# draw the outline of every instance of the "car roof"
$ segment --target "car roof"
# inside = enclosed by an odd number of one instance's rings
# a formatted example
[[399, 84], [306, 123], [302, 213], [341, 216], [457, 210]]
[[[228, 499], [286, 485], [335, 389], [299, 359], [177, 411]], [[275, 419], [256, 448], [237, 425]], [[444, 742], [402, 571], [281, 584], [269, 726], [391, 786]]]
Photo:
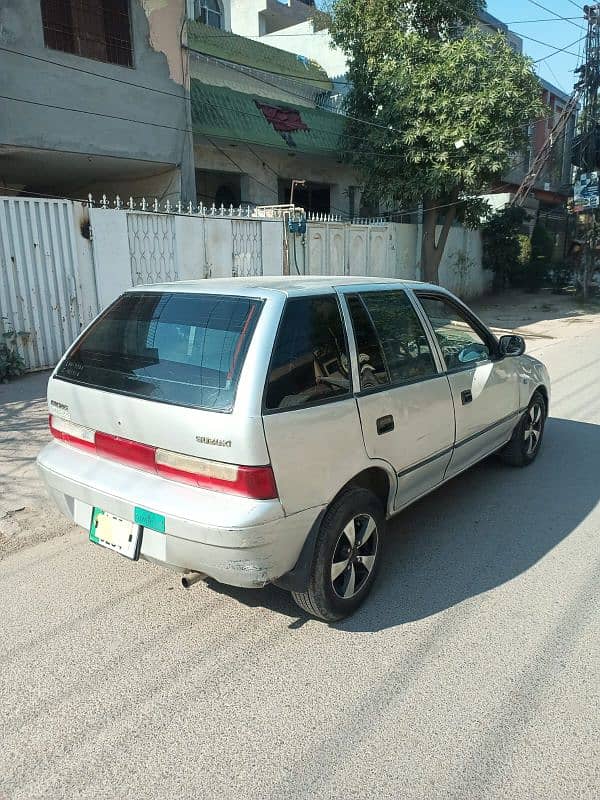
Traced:
[[423, 282], [379, 277], [351, 276], [303, 276], [268, 276], [245, 278], [214, 278], [161, 283], [136, 286], [127, 291], [151, 291], [193, 293], [226, 294], [241, 296], [267, 296], [272, 293], [282, 293], [289, 296], [314, 294], [332, 291], [336, 288], [352, 286], [361, 287], [375, 286], [418, 289], [432, 289], [440, 291], [441, 287]]

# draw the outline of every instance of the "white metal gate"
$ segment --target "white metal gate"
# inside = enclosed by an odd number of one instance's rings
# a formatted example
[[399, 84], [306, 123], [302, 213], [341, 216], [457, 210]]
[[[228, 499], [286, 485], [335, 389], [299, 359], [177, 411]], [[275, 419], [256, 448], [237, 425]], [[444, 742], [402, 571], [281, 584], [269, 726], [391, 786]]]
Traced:
[[263, 272], [262, 255], [262, 227], [259, 221], [244, 219], [232, 219], [233, 263], [232, 277], [241, 277], [261, 276]]
[[147, 213], [137, 213], [127, 212], [127, 219], [132, 285], [148, 284], [178, 280], [179, 275], [177, 265], [175, 237], [174, 215]]
[[68, 200], [34, 199], [0, 197], [0, 332], [14, 331], [18, 333], [17, 347], [29, 370], [53, 366], [79, 333], [82, 323], [80, 308], [81, 291], [74, 235], [73, 204]]
[[[317, 222], [309, 221], [307, 228], [306, 246], [302, 257], [306, 257], [305, 273], [315, 275], [358, 275], [387, 277], [394, 275], [394, 258], [391, 249], [390, 226], [385, 224], [351, 224], [339, 222]], [[294, 254], [300, 262], [300, 247], [296, 245], [297, 253], [292, 252], [291, 257], [293, 264]]]

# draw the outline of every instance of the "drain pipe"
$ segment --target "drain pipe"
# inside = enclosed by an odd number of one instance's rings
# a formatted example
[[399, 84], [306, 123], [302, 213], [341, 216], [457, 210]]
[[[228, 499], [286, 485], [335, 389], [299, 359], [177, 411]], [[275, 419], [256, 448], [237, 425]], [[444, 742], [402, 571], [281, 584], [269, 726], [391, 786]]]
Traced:
[[204, 573], [200, 572], [191, 572], [181, 578], [181, 583], [183, 588], [188, 589], [196, 583], [209, 577]]

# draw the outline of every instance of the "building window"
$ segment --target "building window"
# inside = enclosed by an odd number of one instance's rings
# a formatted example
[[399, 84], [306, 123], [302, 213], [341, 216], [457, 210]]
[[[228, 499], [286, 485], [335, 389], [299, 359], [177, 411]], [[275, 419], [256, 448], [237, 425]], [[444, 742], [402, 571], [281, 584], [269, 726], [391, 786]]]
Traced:
[[[298, 184], [294, 188], [293, 201], [295, 205], [304, 208], [305, 212], [316, 213], [323, 213], [327, 214], [331, 213], [331, 188], [329, 184], [312, 183], [307, 181], [304, 186]], [[283, 204], [287, 204], [290, 202], [291, 182], [280, 178], [279, 183], [279, 202]]]
[[227, 208], [231, 205], [235, 207], [240, 206], [242, 201], [241, 192], [241, 174], [212, 171], [207, 171], [196, 169], [195, 174], [197, 201], [209, 206], [213, 204], [218, 208], [222, 205]]
[[219, 0], [192, 0], [191, 5], [191, 15], [193, 20], [201, 22], [212, 27], [219, 28], [223, 28], [223, 14]]
[[129, 67], [133, 65], [129, 11], [129, 0], [41, 0], [41, 7], [44, 37], [46, 47], [101, 61]]

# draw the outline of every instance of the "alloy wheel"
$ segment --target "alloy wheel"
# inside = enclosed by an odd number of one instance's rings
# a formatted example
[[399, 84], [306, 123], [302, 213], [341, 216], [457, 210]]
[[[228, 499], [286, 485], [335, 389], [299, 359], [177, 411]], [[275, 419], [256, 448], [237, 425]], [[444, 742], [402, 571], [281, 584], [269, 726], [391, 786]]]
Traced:
[[534, 403], [530, 408], [527, 414], [524, 435], [526, 446], [526, 453], [529, 457], [535, 452], [540, 442], [543, 424], [543, 411], [540, 403]]
[[371, 574], [376, 561], [378, 545], [378, 532], [375, 520], [369, 514], [360, 514], [351, 519], [341, 533], [335, 546], [331, 566], [331, 581], [333, 590], [338, 597], [346, 600], [355, 596], [363, 587]]

